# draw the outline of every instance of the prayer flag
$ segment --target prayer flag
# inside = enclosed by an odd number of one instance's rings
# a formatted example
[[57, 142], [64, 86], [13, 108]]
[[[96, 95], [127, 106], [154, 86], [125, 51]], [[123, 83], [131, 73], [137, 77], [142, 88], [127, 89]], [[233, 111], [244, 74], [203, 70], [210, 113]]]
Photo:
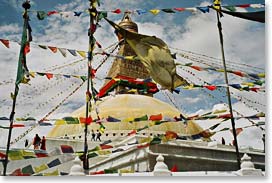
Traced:
[[170, 171], [173, 172], [178, 172], [178, 168], [176, 164], [174, 164], [174, 165], [171, 169]]
[[54, 170], [56, 171], [43, 173], [44, 176], [58, 176], [59, 174], [59, 170], [58, 169]]
[[51, 73], [45, 73], [45, 74], [48, 80], [49, 78], [49, 81], [52, 77], [53, 79], [53, 74]]
[[150, 74], [153, 79], [163, 87], [172, 91], [177, 87], [183, 85], [188, 85], [188, 82], [176, 73], [176, 66], [172, 57], [169, 49], [165, 42], [155, 36], [151, 36], [143, 35], [136, 33], [128, 31], [111, 21], [105, 18], [116, 30], [118, 34], [119, 32], [124, 37], [127, 42], [135, 52], [140, 60], [146, 68]]
[[85, 124], [90, 125], [92, 121], [93, 121], [91, 116], [87, 117], [89, 118], [80, 117], [80, 119], [79, 117], [80, 123], [84, 123]]
[[44, 20], [44, 19], [47, 15], [45, 11], [37, 11], [37, 18], [40, 20]]
[[213, 85], [207, 85], [203, 87], [207, 88], [209, 90], [213, 91], [217, 89], [217, 86]]
[[9, 44], [9, 40], [0, 39], [1, 42], [8, 48], [10, 48]]
[[173, 9], [180, 12], [185, 10], [185, 8], [175, 8]]
[[166, 131], [165, 134], [165, 136], [167, 140], [176, 139], [178, 136], [176, 132], [170, 131]]
[[77, 51], [77, 52], [81, 57], [86, 58], [86, 52], [84, 51]]
[[197, 7], [197, 10], [198, 8], [201, 12], [205, 13], [209, 12], [209, 7], [208, 6], [206, 7]]
[[56, 53], [58, 49], [57, 48], [57, 47], [48, 46], [49, 49], [54, 53]]
[[43, 49], [47, 49], [47, 46], [43, 45], [38, 45], [39, 47]]
[[78, 16], [78, 17], [83, 13], [81, 12], [74, 12], [74, 16]]
[[148, 12], [145, 10], [139, 10], [141, 9], [137, 10], [136, 11], [138, 15], [141, 15]]
[[148, 120], [148, 116], [146, 115], [143, 116], [138, 118], [134, 118], [134, 121], [144, 121]]
[[112, 12], [118, 14], [120, 14], [122, 11], [119, 9], [115, 9], [117, 10], [113, 10]]
[[73, 56], [77, 56], [76, 51], [75, 50], [67, 49]]
[[105, 149], [109, 149], [113, 148], [113, 146], [105, 144], [104, 145], [100, 145], [100, 147], [102, 150]]
[[49, 16], [53, 14], [58, 14], [58, 12], [56, 11], [50, 11], [46, 14]]
[[163, 12], [170, 13], [174, 13], [176, 12], [171, 9], [162, 9]]
[[42, 165], [35, 167], [34, 166], [35, 173], [38, 173], [44, 170], [48, 169], [48, 168], [47, 164], [42, 164]]
[[73, 147], [68, 145], [62, 145], [60, 146], [61, 148], [62, 153], [74, 153]]
[[58, 158], [54, 160], [47, 164], [48, 167], [51, 168], [61, 164], [60, 160]]
[[105, 119], [109, 122], [119, 122], [122, 121], [118, 119], [110, 116], [107, 117], [109, 118]]
[[156, 121], [158, 121], [162, 120], [162, 114], [159, 114], [155, 115], [151, 115], [149, 118], [149, 120]]
[[25, 174], [33, 174], [34, 173], [34, 169], [33, 171], [32, 165], [29, 165], [23, 168], [22, 169], [22, 173]]
[[149, 10], [153, 15], [157, 15], [160, 11], [159, 9], [153, 9]]
[[63, 56], [66, 57], [67, 56], [66, 53], [66, 49], [64, 48], [58, 48], [58, 49]]

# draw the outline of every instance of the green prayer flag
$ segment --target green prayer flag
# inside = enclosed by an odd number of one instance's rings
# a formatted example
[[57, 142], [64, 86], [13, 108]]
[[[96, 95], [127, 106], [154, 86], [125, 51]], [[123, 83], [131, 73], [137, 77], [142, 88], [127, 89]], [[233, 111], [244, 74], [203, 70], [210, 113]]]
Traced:
[[161, 138], [157, 137], [154, 137], [150, 143], [150, 145], [156, 144], [160, 144], [161, 142]]
[[146, 115], [143, 116], [138, 118], [133, 119], [135, 120], [133, 121], [144, 121], [148, 120], [148, 116]]
[[176, 12], [171, 9], [162, 9], [163, 12], [170, 13], [174, 13]]
[[236, 10], [237, 9], [233, 6], [223, 6], [230, 11], [235, 12]]
[[94, 152], [91, 153], [87, 155], [88, 158], [92, 158], [98, 156], [98, 154]]
[[188, 82], [176, 73], [176, 66], [172, 57], [169, 49], [165, 42], [158, 38], [154, 36], [149, 36], [140, 34], [133, 32], [128, 31], [111, 21], [105, 18], [116, 30], [117, 33], [122, 35], [126, 41], [135, 52], [137, 56], [146, 68], [149, 73], [154, 81], [160, 84], [162, 87], [172, 91], [177, 87], [183, 85], [188, 85]]
[[[28, 71], [26, 64], [26, 61], [25, 48], [27, 44], [27, 28], [28, 24], [27, 21], [25, 21], [22, 35], [21, 46], [19, 57], [17, 72], [16, 84], [17, 86], [21, 83], [27, 83]], [[17, 92], [14, 94], [17, 95]], [[18, 89], [19, 91], [19, 88]]]
[[22, 169], [22, 173], [27, 174], [33, 174], [34, 173], [33, 169], [31, 165], [29, 165], [23, 168]]
[[98, 12], [98, 15], [97, 18], [99, 22], [100, 20], [107, 17], [107, 12], [105, 11], [100, 11], [102, 12]]
[[44, 20], [44, 19], [47, 15], [48, 14], [44, 11], [37, 11], [37, 18], [40, 20]]

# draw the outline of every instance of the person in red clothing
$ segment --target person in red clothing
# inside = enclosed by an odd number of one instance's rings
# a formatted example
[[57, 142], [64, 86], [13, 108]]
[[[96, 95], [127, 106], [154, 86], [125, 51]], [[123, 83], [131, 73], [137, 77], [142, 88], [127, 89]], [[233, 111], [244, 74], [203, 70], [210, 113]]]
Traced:
[[45, 136], [43, 136], [41, 141], [41, 145], [40, 149], [42, 150], [46, 150], [46, 141]]
[[41, 139], [38, 134], [36, 134], [33, 141], [34, 149], [37, 150], [38, 150], [41, 142]]

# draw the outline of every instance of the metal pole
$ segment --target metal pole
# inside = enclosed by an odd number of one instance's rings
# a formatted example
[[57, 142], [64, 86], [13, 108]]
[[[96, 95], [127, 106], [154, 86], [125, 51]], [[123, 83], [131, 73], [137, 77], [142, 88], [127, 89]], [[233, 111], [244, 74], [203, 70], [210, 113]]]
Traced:
[[222, 58], [224, 69], [225, 81], [227, 86], [226, 87], [228, 101], [229, 109], [231, 117], [232, 130], [234, 138], [234, 143], [236, 151], [237, 165], [239, 171], [240, 168], [240, 158], [238, 146], [236, 130], [235, 126], [235, 122], [233, 117], [233, 113], [231, 99], [229, 87], [227, 72], [225, 58], [223, 42], [222, 26], [219, 17], [219, 13], [217, 10], [217, 24], [219, 33], [220, 41], [221, 48]]
[[[10, 144], [12, 132], [14, 120], [15, 110], [17, 96], [19, 89], [17, 84], [15, 84], [14, 96], [13, 98], [12, 111], [11, 111], [9, 120], [10, 120], [9, 130], [7, 144], [6, 153], [4, 162], [3, 167], [4, 165], [3, 171], [3, 175], [6, 176], [7, 167], [8, 161], [8, 157], [10, 146]], [[26, 0], [22, 5], [22, 6], [25, 10], [24, 11], [23, 19], [24, 17], [24, 30], [26, 25], [28, 18], [27, 10], [30, 9], [31, 6], [28, 0]], [[21, 50], [24, 45], [22, 43], [21, 45]], [[20, 60], [19, 61], [20, 63]]]
[[[91, 99], [93, 94], [93, 85], [91, 71], [92, 73], [92, 67], [91, 63], [93, 58], [93, 49], [95, 44], [94, 39], [94, 35], [93, 37], [94, 31], [94, 19], [96, 15], [96, 8], [95, 6], [96, 0], [89, 0], [90, 4], [89, 12], [90, 14], [90, 25], [88, 33], [89, 38], [89, 42], [88, 61], [88, 71], [87, 84], [86, 99], [87, 97], [86, 106], [86, 121], [89, 116], [89, 110], [91, 107]], [[84, 141], [84, 152], [83, 157], [84, 155], [83, 163], [83, 167], [86, 172], [89, 168], [88, 153], [88, 141], [87, 137], [88, 131], [88, 125], [85, 120]], [[90, 83], [91, 85], [91, 90], [92, 92], [90, 92]]]

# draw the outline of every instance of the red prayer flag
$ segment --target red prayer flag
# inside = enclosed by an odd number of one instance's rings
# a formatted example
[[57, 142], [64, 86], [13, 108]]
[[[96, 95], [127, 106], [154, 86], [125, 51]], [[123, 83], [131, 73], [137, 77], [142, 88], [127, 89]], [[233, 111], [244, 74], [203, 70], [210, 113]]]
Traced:
[[92, 172], [89, 174], [91, 175], [104, 174], [105, 174], [104, 170], [100, 170], [102, 171]]
[[119, 9], [115, 9], [117, 10], [112, 11], [113, 13], [120, 14], [121, 12], [121, 10]]
[[137, 147], [138, 149], [143, 148], [145, 148], [151, 145], [148, 143], [143, 145], [138, 145]]
[[11, 48], [9, 46], [9, 40], [0, 39], [0, 40], [7, 48]]
[[84, 118], [85, 117], [81, 117], [79, 118], [80, 122], [81, 123], [85, 123], [83, 124], [87, 123], [85, 124], [90, 125], [93, 120], [92, 121], [92, 117]]
[[174, 10], [179, 11], [184, 11], [186, 9], [184, 8], [174, 8]]
[[177, 133], [172, 131], [166, 131], [165, 134], [165, 136], [168, 140], [173, 139], [178, 137]]
[[150, 120], [154, 121], [158, 121], [162, 120], [162, 114], [157, 114], [159, 115], [151, 115], [149, 119]]
[[[242, 128], [236, 128], [236, 134], [237, 136], [244, 130]], [[230, 129], [231, 133], [233, 133], [233, 131], [234, 130]]]
[[136, 130], [132, 130], [132, 131], [128, 133], [128, 136], [135, 134], [136, 134]]
[[225, 115], [221, 115], [217, 118], [231, 118], [231, 114], [223, 114]]
[[244, 4], [242, 5], [241, 5], [236, 6], [242, 8], [246, 8], [250, 7], [250, 4]]
[[100, 145], [100, 147], [103, 151], [103, 149], [108, 149], [113, 148], [113, 146], [105, 144], [104, 145]]
[[5, 154], [0, 152], [0, 159], [5, 159], [6, 155]]
[[53, 74], [49, 73], [45, 73], [46, 77], [50, 80], [52, 77], [53, 79]]
[[173, 172], [177, 172], [178, 170], [176, 163], [171, 169], [170, 171]]
[[64, 153], [74, 153], [73, 147], [68, 145], [61, 145], [60, 148], [61, 146], [61, 151]]
[[12, 126], [13, 128], [18, 127], [25, 127], [25, 125], [23, 124], [13, 124]]
[[194, 65], [190, 66], [192, 68], [199, 71], [204, 70], [202, 68], [198, 66], [192, 66]]
[[91, 77], [94, 78], [97, 70], [96, 69], [92, 69], [91, 72]]
[[53, 14], [58, 14], [58, 12], [56, 11], [50, 11], [46, 14], [49, 16]]
[[207, 85], [203, 87], [207, 88], [209, 90], [214, 91], [212, 90], [216, 90], [217, 86], [213, 85]]
[[57, 48], [57, 47], [48, 46], [49, 49], [54, 53], [56, 53], [58, 49]]
[[25, 55], [30, 52], [30, 47], [29, 43], [27, 43], [24, 48], [24, 55]]
[[45, 151], [44, 153], [42, 152], [36, 152], [35, 154], [37, 157], [38, 158], [48, 157], [48, 155]]
[[232, 73], [241, 77], [244, 77], [246, 75], [240, 71], [232, 71]]
[[250, 88], [251, 91], [258, 92], [260, 89], [261, 88]]

